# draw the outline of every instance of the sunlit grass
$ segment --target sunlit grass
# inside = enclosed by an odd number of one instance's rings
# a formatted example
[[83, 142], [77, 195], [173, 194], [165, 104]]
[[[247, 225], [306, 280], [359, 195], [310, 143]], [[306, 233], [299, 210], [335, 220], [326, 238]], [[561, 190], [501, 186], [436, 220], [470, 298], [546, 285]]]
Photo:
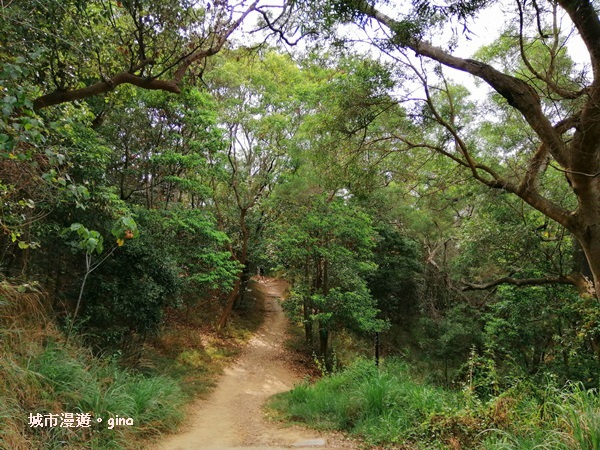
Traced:
[[[233, 320], [227, 336], [221, 337], [207, 333], [198, 327], [199, 319], [191, 314], [186, 315], [189, 321], [164, 330], [164, 340], [156, 349], [144, 348], [143, 361], [136, 360], [126, 368], [118, 357], [98, 358], [74, 339], [65, 346], [64, 337], [52, 322], [45, 296], [38, 290], [0, 282], [0, 425], [0, 449], [20, 450], [43, 449], [121, 449], [148, 448], [148, 440], [169, 430], [174, 430], [183, 417], [184, 405], [197, 395], [208, 391], [223, 368], [240, 350], [242, 337], [247, 339], [259, 325], [259, 316], [242, 322]], [[92, 425], [89, 429], [57, 427], [33, 428], [29, 426], [28, 418], [30, 414], [90, 413], [92, 418]], [[107, 420], [116, 417], [133, 419], [133, 425], [108, 427]]]
[[274, 397], [271, 404], [281, 418], [305, 423], [313, 427], [346, 431], [373, 445], [425, 449], [525, 450], [531, 449], [574, 450], [600, 450], [600, 400], [596, 391], [586, 390], [579, 386], [568, 386], [561, 390], [551, 386], [544, 390], [544, 399], [539, 398], [527, 385], [519, 386], [487, 401], [474, 401], [468, 391], [451, 391], [424, 382], [414, 375], [406, 365], [397, 361], [389, 361], [378, 369], [370, 361], [359, 361], [345, 370], [322, 378], [314, 384], [303, 383], [289, 392]]
[[313, 386], [301, 385], [289, 392], [274, 399], [273, 406], [283, 412], [288, 419], [305, 422], [315, 427], [345, 430], [360, 436], [372, 444], [395, 443], [420, 432], [429, 415], [445, 411], [449, 404], [457, 404], [457, 395], [431, 386], [424, 385], [413, 380], [406, 374], [407, 368], [399, 363], [393, 362], [378, 370], [370, 361], [359, 361], [346, 370], [323, 378]]

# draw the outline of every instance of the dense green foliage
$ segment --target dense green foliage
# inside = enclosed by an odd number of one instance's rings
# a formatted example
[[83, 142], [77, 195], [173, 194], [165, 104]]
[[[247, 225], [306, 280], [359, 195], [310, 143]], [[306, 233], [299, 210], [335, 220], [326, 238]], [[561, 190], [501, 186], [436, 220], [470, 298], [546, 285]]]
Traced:
[[[600, 437], [600, 405], [596, 392], [588, 391], [576, 384], [560, 389], [550, 380], [535, 387], [525, 382], [516, 384], [501, 394], [482, 398], [479, 393], [486, 384], [490, 388], [490, 380], [471, 378], [461, 391], [450, 391], [424, 382], [404, 363], [390, 359], [380, 369], [366, 361], [358, 361], [343, 371], [322, 379], [313, 385], [301, 384], [291, 391], [275, 397], [270, 406], [288, 420], [303, 422], [320, 429], [345, 430], [373, 445], [421, 449], [463, 448], [468, 449], [525, 449], [534, 448], [571, 449], [597, 449]], [[475, 372], [480, 362], [473, 360], [470, 364], [471, 371]]]
[[[31, 405], [136, 416], [141, 434], [154, 432], [157, 421], [174, 424], [182, 395], [167, 377], [140, 375], [146, 350], [182, 327], [181, 316], [193, 316], [195, 328], [225, 332], [234, 314], [252, 315], [253, 303], [247, 297], [253, 274], [284, 276], [292, 286], [284, 308], [304, 332], [304, 348], [329, 373], [350, 363], [345, 347], [367, 348], [377, 332], [384, 357], [399, 356], [380, 371], [362, 362], [313, 386], [300, 386], [286, 398], [286, 414], [291, 418], [355, 432], [373, 444], [486, 448], [597, 448], [598, 389], [600, 382], [599, 244], [598, 155], [593, 80], [568, 52], [568, 30], [561, 29], [558, 11], [564, 7], [590, 48], [595, 42], [580, 15], [595, 15], [587, 1], [575, 11], [563, 0], [541, 7], [534, 2], [516, 2], [515, 22], [470, 59], [452, 59], [464, 36], [455, 32], [450, 40], [437, 30], [460, 24], [467, 35], [472, 21], [492, 1], [413, 2], [394, 19], [376, 10], [387, 2], [341, 1], [316, 2], [292, 1], [283, 8], [252, 3], [169, 1], [21, 1], [0, 4], [0, 282], [5, 286], [0, 305], [8, 308], [0, 329], [10, 356], [0, 367], [9, 374], [0, 393], [15, 389], [26, 394], [0, 405], [2, 419]], [[261, 25], [286, 42], [302, 33], [319, 39], [319, 45], [288, 53], [272, 45], [237, 47], [230, 39], [250, 10], [262, 13]], [[12, 308], [31, 286], [48, 301], [41, 312], [33, 308], [16, 314], [47, 317], [52, 331], [29, 346], [5, 320], [13, 317]], [[72, 445], [126, 446], [127, 433], [103, 431]], [[488, 92], [450, 77], [446, 70], [458, 67], [494, 88]], [[57, 446], [67, 437], [58, 432], [23, 435], [37, 446]], [[354, 46], [343, 29], [357, 25], [378, 53]], [[197, 363], [202, 352], [189, 348], [182, 360]], [[600, 51], [590, 51], [594, 69], [600, 67]], [[371, 26], [376, 22], [389, 32], [381, 33]], [[34, 397], [49, 392], [40, 405]]]
[[307, 342], [313, 342], [313, 323], [319, 336], [319, 349], [321, 357], [329, 358], [329, 334], [343, 329], [363, 333], [371, 333], [383, 330], [385, 323], [377, 318], [376, 300], [369, 293], [366, 278], [376, 268], [371, 259], [376, 232], [372, 227], [370, 217], [341, 198], [327, 199], [321, 195], [315, 197], [309, 205], [303, 205], [278, 223], [278, 229], [274, 230], [272, 246], [281, 266], [294, 285], [290, 298], [285, 305], [295, 319], [304, 323]]

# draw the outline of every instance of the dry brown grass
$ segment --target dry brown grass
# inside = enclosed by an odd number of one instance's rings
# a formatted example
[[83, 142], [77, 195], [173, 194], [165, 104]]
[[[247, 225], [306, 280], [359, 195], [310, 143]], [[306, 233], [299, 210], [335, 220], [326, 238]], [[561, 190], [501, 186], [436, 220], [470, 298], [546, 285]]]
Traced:
[[0, 371], [2, 378], [0, 385], [0, 448], [20, 450], [36, 448], [36, 445], [24, 430], [28, 427], [27, 411], [34, 412], [34, 408], [38, 407], [41, 394], [41, 384], [38, 376], [26, 366], [29, 358], [40, 353], [43, 348], [43, 341], [51, 335], [59, 339], [59, 334], [50, 321], [48, 299], [39, 286], [33, 283], [25, 284], [14, 283], [7, 280], [0, 280], [0, 355]]
[[41, 326], [47, 324], [50, 310], [48, 297], [37, 283], [28, 283], [20, 284], [12, 283], [7, 280], [0, 280], [0, 321], [5, 325], [14, 325], [18, 326], [33, 325]]
[[219, 332], [214, 326], [221, 312], [222, 306], [217, 299], [207, 300], [187, 301], [184, 308], [167, 310], [165, 324], [159, 335], [149, 341], [145, 347], [144, 352], [148, 365], [161, 372], [166, 372], [183, 381], [185, 391], [192, 396], [207, 394], [215, 384], [218, 377], [231, 362], [242, 350], [245, 344], [262, 322], [263, 313], [262, 300], [256, 296], [255, 288], [258, 284], [252, 279], [249, 286], [248, 306], [242, 314], [234, 313], [227, 327]]
[[512, 424], [515, 419], [515, 408], [517, 404], [517, 400], [511, 397], [498, 397], [494, 402], [491, 411], [491, 420], [494, 425], [499, 428], [508, 428]]

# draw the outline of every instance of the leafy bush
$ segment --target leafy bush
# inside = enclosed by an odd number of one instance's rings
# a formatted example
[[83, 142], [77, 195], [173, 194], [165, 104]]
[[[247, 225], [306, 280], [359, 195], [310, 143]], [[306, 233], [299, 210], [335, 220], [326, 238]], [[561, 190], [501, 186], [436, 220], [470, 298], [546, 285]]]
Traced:
[[161, 322], [163, 311], [167, 305], [175, 303], [175, 295], [180, 287], [177, 266], [168, 256], [152, 245], [152, 241], [144, 238], [143, 233], [139, 240], [130, 242], [111, 258], [110, 258], [91, 276], [86, 289], [83, 311], [86, 332], [92, 335], [94, 345], [102, 349], [118, 349], [136, 344], [130, 340], [135, 336], [143, 337], [156, 332]]

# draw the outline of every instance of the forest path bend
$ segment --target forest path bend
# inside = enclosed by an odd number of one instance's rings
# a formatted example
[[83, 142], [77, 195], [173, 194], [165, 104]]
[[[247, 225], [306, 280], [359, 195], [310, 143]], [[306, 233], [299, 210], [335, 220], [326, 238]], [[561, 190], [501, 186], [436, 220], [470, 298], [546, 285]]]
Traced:
[[326, 436], [321, 433], [296, 426], [284, 427], [266, 419], [262, 407], [265, 401], [274, 394], [289, 390], [302, 379], [293, 369], [292, 354], [285, 347], [288, 322], [278, 300], [286, 294], [287, 282], [264, 277], [254, 283], [253, 289], [259, 305], [264, 304], [265, 320], [237, 361], [225, 371], [218, 383], [217, 387], [208, 398], [195, 402], [191, 408], [191, 413], [182, 430], [176, 434], [167, 437], [156, 446], [154, 450], [216, 450], [243, 449], [247, 450], [308, 449], [354, 449], [353, 445], [332, 435]]

